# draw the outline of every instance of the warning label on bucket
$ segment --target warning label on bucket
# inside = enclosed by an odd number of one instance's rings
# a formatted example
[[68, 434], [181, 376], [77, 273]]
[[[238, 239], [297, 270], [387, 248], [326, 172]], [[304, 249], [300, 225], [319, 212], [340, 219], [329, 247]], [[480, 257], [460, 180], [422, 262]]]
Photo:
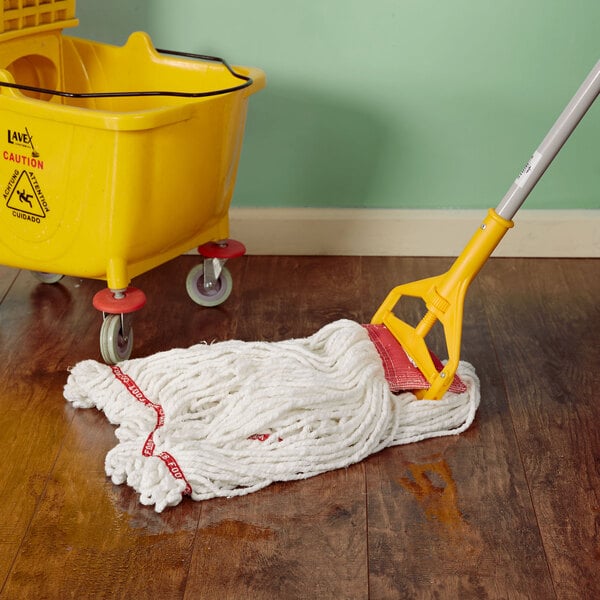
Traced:
[[30, 171], [24, 171], [14, 170], [3, 192], [3, 196], [6, 203], [6, 207], [12, 210], [13, 217], [37, 223], [44, 219], [50, 210], [35, 174]]

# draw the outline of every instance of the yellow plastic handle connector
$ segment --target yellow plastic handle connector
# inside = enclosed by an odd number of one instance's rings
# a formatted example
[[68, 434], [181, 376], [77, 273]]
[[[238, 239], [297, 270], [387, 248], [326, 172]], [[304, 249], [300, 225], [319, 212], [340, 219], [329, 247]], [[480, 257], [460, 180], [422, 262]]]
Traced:
[[[447, 272], [441, 275], [401, 285], [393, 289], [388, 295], [373, 317], [371, 324], [384, 324], [401, 345], [409, 357], [416, 365], [430, 384], [429, 389], [418, 392], [417, 397], [425, 399], [441, 399], [452, 382], [459, 363], [461, 342], [464, 300], [468, 287], [508, 230], [513, 226], [513, 222], [500, 217], [493, 209], [489, 209], [487, 216], [462, 252]], [[448, 360], [443, 370], [438, 372], [431, 358], [425, 339], [437, 320], [443, 325], [448, 354]], [[417, 326], [413, 327], [396, 316], [392, 311], [403, 295], [419, 298], [424, 301], [427, 311]]]

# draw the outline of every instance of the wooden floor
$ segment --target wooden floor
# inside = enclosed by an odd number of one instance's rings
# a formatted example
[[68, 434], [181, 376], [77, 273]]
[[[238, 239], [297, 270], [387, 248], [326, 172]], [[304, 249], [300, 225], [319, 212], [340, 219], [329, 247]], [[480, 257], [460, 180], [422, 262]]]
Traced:
[[[473, 598], [600, 599], [600, 260], [491, 259], [473, 284], [466, 303], [462, 358], [474, 364], [481, 379], [482, 403], [473, 427], [460, 436], [387, 449], [350, 468], [298, 482], [279, 483], [247, 497], [184, 503], [161, 514], [139, 505], [135, 494], [125, 486], [115, 486], [104, 476], [103, 457], [116, 442], [113, 427], [96, 410], [74, 410], [61, 396], [69, 366], [84, 358], [99, 358], [98, 335], [101, 319], [90, 303], [102, 283], [66, 277], [57, 285], [38, 284], [29, 273], [0, 267], [0, 448], [0, 596], [4, 598], [295, 599]], [[247, 257], [230, 262], [235, 288], [227, 304], [215, 309], [197, 308], [185, 294], [185, 274], [197, 260], [187, 255], [138, 278], [135, 283], [148, 294], [148, 304], [135, 318], [136, 356], [204, 340], [239, 339], [279, 340], [311, 334], [329, 321], [344, 317], [366, 322], [393, 285], [444, 272], [450, 260], [426, 258]]]

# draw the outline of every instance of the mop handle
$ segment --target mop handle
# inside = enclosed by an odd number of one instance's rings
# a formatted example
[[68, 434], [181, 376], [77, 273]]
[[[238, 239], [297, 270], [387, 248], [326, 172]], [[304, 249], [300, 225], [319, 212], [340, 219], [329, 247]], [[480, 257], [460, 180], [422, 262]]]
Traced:
[[600, 93], [600, 60], [599, 60], [554, 124], [523, 169], [496, 209], [496, 214], [508, 221], [514, 216], [538, 181], [569, 137], [594, 101]]
[[[513, 225], [512, 218], [600, 92], [600, 65], [599, 61], [555, 123], [496, 209], [490, 209], [486, 217], [449, 270], [441, 275], [401, 285], [393, 288], [373, 317], [371, 324], [384, 324], [430, 383], [429, 389], [415, 393], [420, 397], [430, 399], [441, 399], [449, 387], [459, 364], [465, 294], [471, 282], [506, 233]], [[448, 360], [442, 371], [438, 373], [424, 339], [438, 320], [443, 325], [448, 355]], [[428, 311], [415, 328], [394, 315], [393, 309], [403, 295], [423, 299]]]

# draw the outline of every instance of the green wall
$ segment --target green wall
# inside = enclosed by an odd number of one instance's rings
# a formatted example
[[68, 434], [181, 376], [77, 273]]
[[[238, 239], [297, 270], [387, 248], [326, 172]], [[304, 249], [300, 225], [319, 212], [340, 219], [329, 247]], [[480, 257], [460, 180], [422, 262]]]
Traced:
[[[72, 34], [121, 45], [132, 30], [148, 30], [157, 46], [222, 55], [231, 62], [261, 67], [268, 75], [267, 89], [252, 97], [234, 202], [238, 206], [296, 206], [402, 208], [479, 208], [495, 206], [600, 55], [600, 2], [596, 0], [306, 0], [210, 0], [78, 0], [77, 13], [82, 23]], [[527, 201], [527, 208], [600, 208], [600, 105], [596, 103]]]

